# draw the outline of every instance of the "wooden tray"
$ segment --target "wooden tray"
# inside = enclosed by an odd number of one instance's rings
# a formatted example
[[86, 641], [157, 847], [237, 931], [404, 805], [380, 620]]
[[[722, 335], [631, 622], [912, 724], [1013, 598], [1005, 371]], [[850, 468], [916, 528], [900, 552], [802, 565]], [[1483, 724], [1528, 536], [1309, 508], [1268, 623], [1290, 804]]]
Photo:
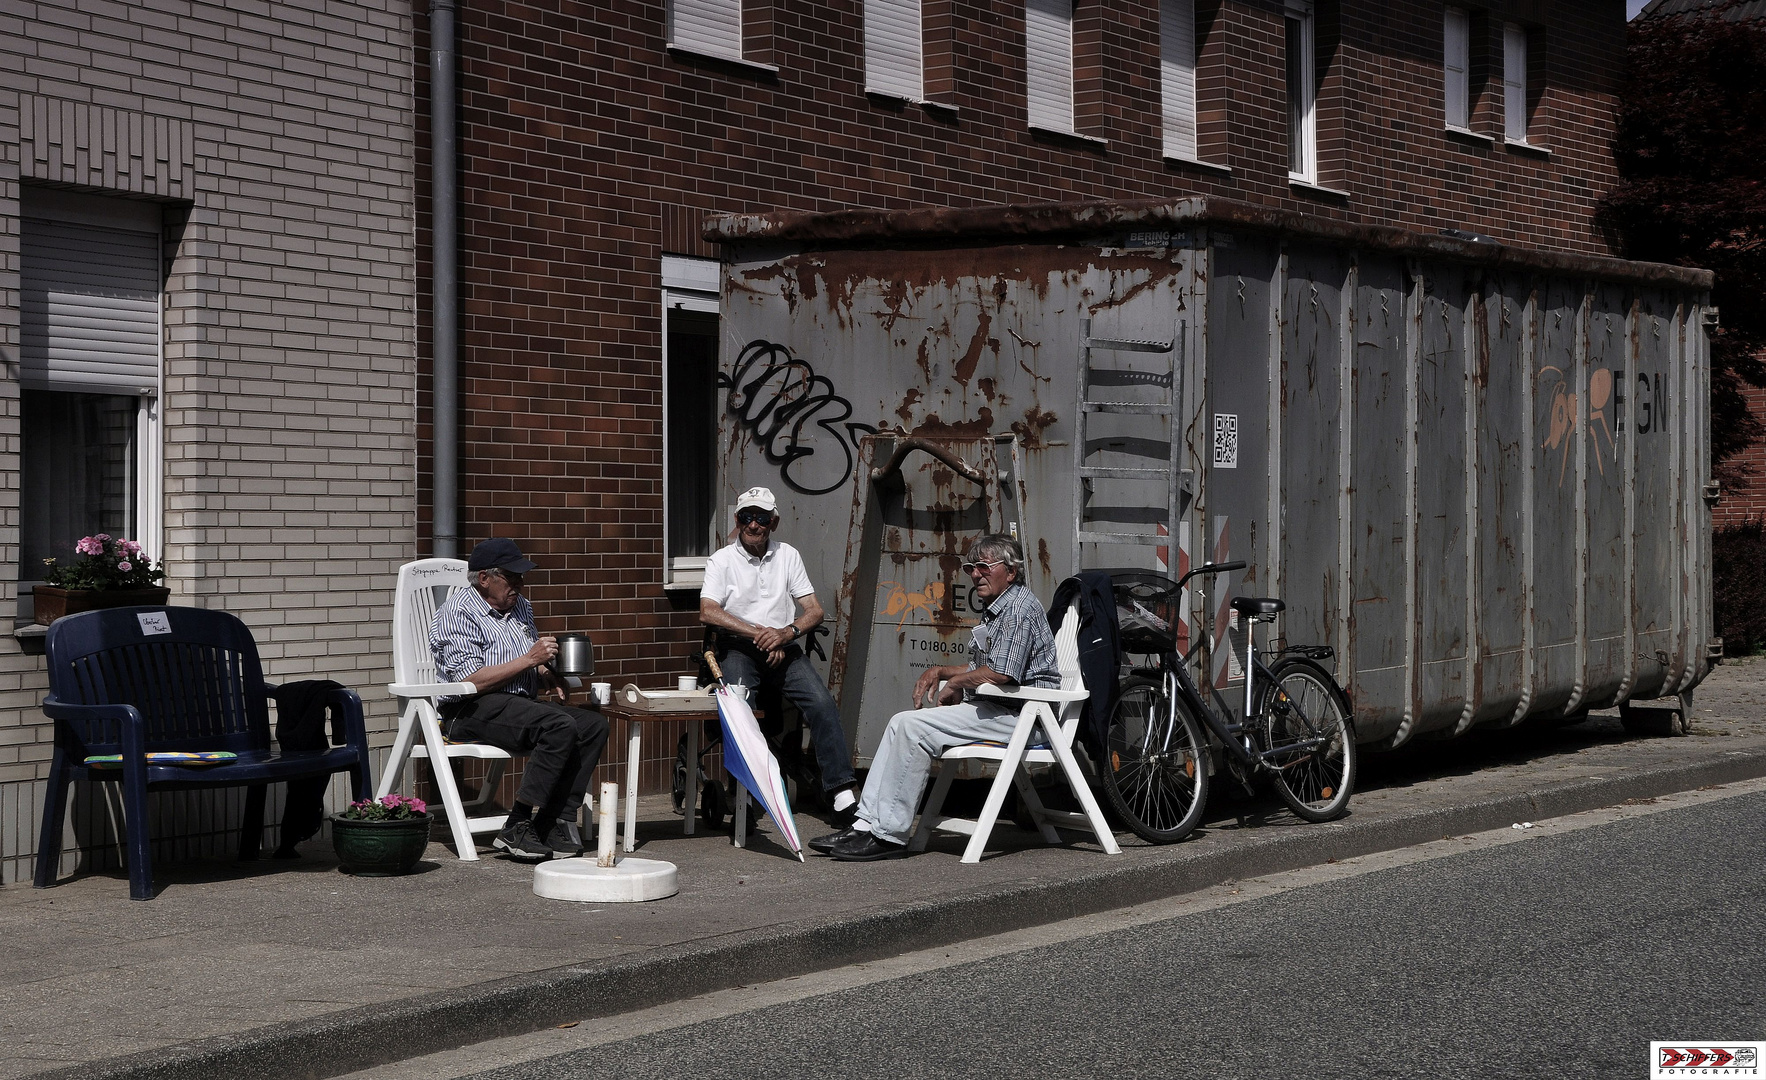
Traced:
[[629, 711], [651, 713], [699, 713], [717, 710], [716, 699], [708, 689], [691, 691], [669, 690], [642, 690], [634, 684], [627, 684], [614, 694], [614, 703]]

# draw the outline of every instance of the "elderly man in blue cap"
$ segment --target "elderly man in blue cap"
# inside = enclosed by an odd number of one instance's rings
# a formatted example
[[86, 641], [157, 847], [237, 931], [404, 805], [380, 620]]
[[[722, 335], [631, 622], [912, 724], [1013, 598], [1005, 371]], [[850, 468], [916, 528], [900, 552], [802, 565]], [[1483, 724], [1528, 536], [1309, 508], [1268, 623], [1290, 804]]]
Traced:
[[557, 653], [556, 639], [538, 634], [530, 602], [522, 595], [525, 575], [536, 567], [509, 538], [493, 538], [476, 546], [467, 562], [472, 588], [457, 589], [435, 613], [429, 641], [442, 680], [473, 683], [478, 694], [445, 700], [440, 709], [451, 740], [483, 742], [528, 758], [509, 818], [491, 846], [525, 862], [581, 854], [583, 847], [576, 820], [608, 737], [608, 721], [598, 712], [566, 705], [564, 687], [545, 666]]

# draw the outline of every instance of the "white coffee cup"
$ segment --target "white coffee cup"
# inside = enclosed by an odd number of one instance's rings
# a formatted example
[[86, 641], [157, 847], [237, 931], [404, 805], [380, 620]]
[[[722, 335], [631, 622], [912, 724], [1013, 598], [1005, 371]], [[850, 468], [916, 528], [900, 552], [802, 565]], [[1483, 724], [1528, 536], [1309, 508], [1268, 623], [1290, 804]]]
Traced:
[[697, 678], [693, 676], [679, 676], [677, 682], [677, 690], [684, 692], [691, 692], [697, 690]]
[[594, 701], [600, 705], [610, 705], [612, 694], [611, 682], [592, 682], [591, 689]]

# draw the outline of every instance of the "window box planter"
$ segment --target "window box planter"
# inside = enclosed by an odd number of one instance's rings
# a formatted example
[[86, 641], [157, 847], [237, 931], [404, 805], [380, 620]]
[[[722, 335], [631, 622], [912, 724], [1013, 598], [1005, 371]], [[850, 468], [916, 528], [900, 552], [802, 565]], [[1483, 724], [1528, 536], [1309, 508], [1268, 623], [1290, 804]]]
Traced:
[[39, 625], [48, 626], [61, 617], [85, 611], [112, 607], [164, 605], [169, 597], [170, 589], [163, 586], [119, 590], [73, 589], [47, 585], [38, 585], [33, 587], [35, 620]]

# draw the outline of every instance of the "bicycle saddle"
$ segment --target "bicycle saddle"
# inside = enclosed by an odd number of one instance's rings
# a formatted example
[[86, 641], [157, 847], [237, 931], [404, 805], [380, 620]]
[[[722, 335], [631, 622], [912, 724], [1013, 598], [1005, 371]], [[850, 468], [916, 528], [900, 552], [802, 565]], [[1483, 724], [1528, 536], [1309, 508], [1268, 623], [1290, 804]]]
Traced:
[[1231, 607], [1244, 616], [1251, 617], [1273, 614], [1285, 610], [1285, 604], [1281, 599], [1273, 598], [1240, 596], [1232, 598]]

